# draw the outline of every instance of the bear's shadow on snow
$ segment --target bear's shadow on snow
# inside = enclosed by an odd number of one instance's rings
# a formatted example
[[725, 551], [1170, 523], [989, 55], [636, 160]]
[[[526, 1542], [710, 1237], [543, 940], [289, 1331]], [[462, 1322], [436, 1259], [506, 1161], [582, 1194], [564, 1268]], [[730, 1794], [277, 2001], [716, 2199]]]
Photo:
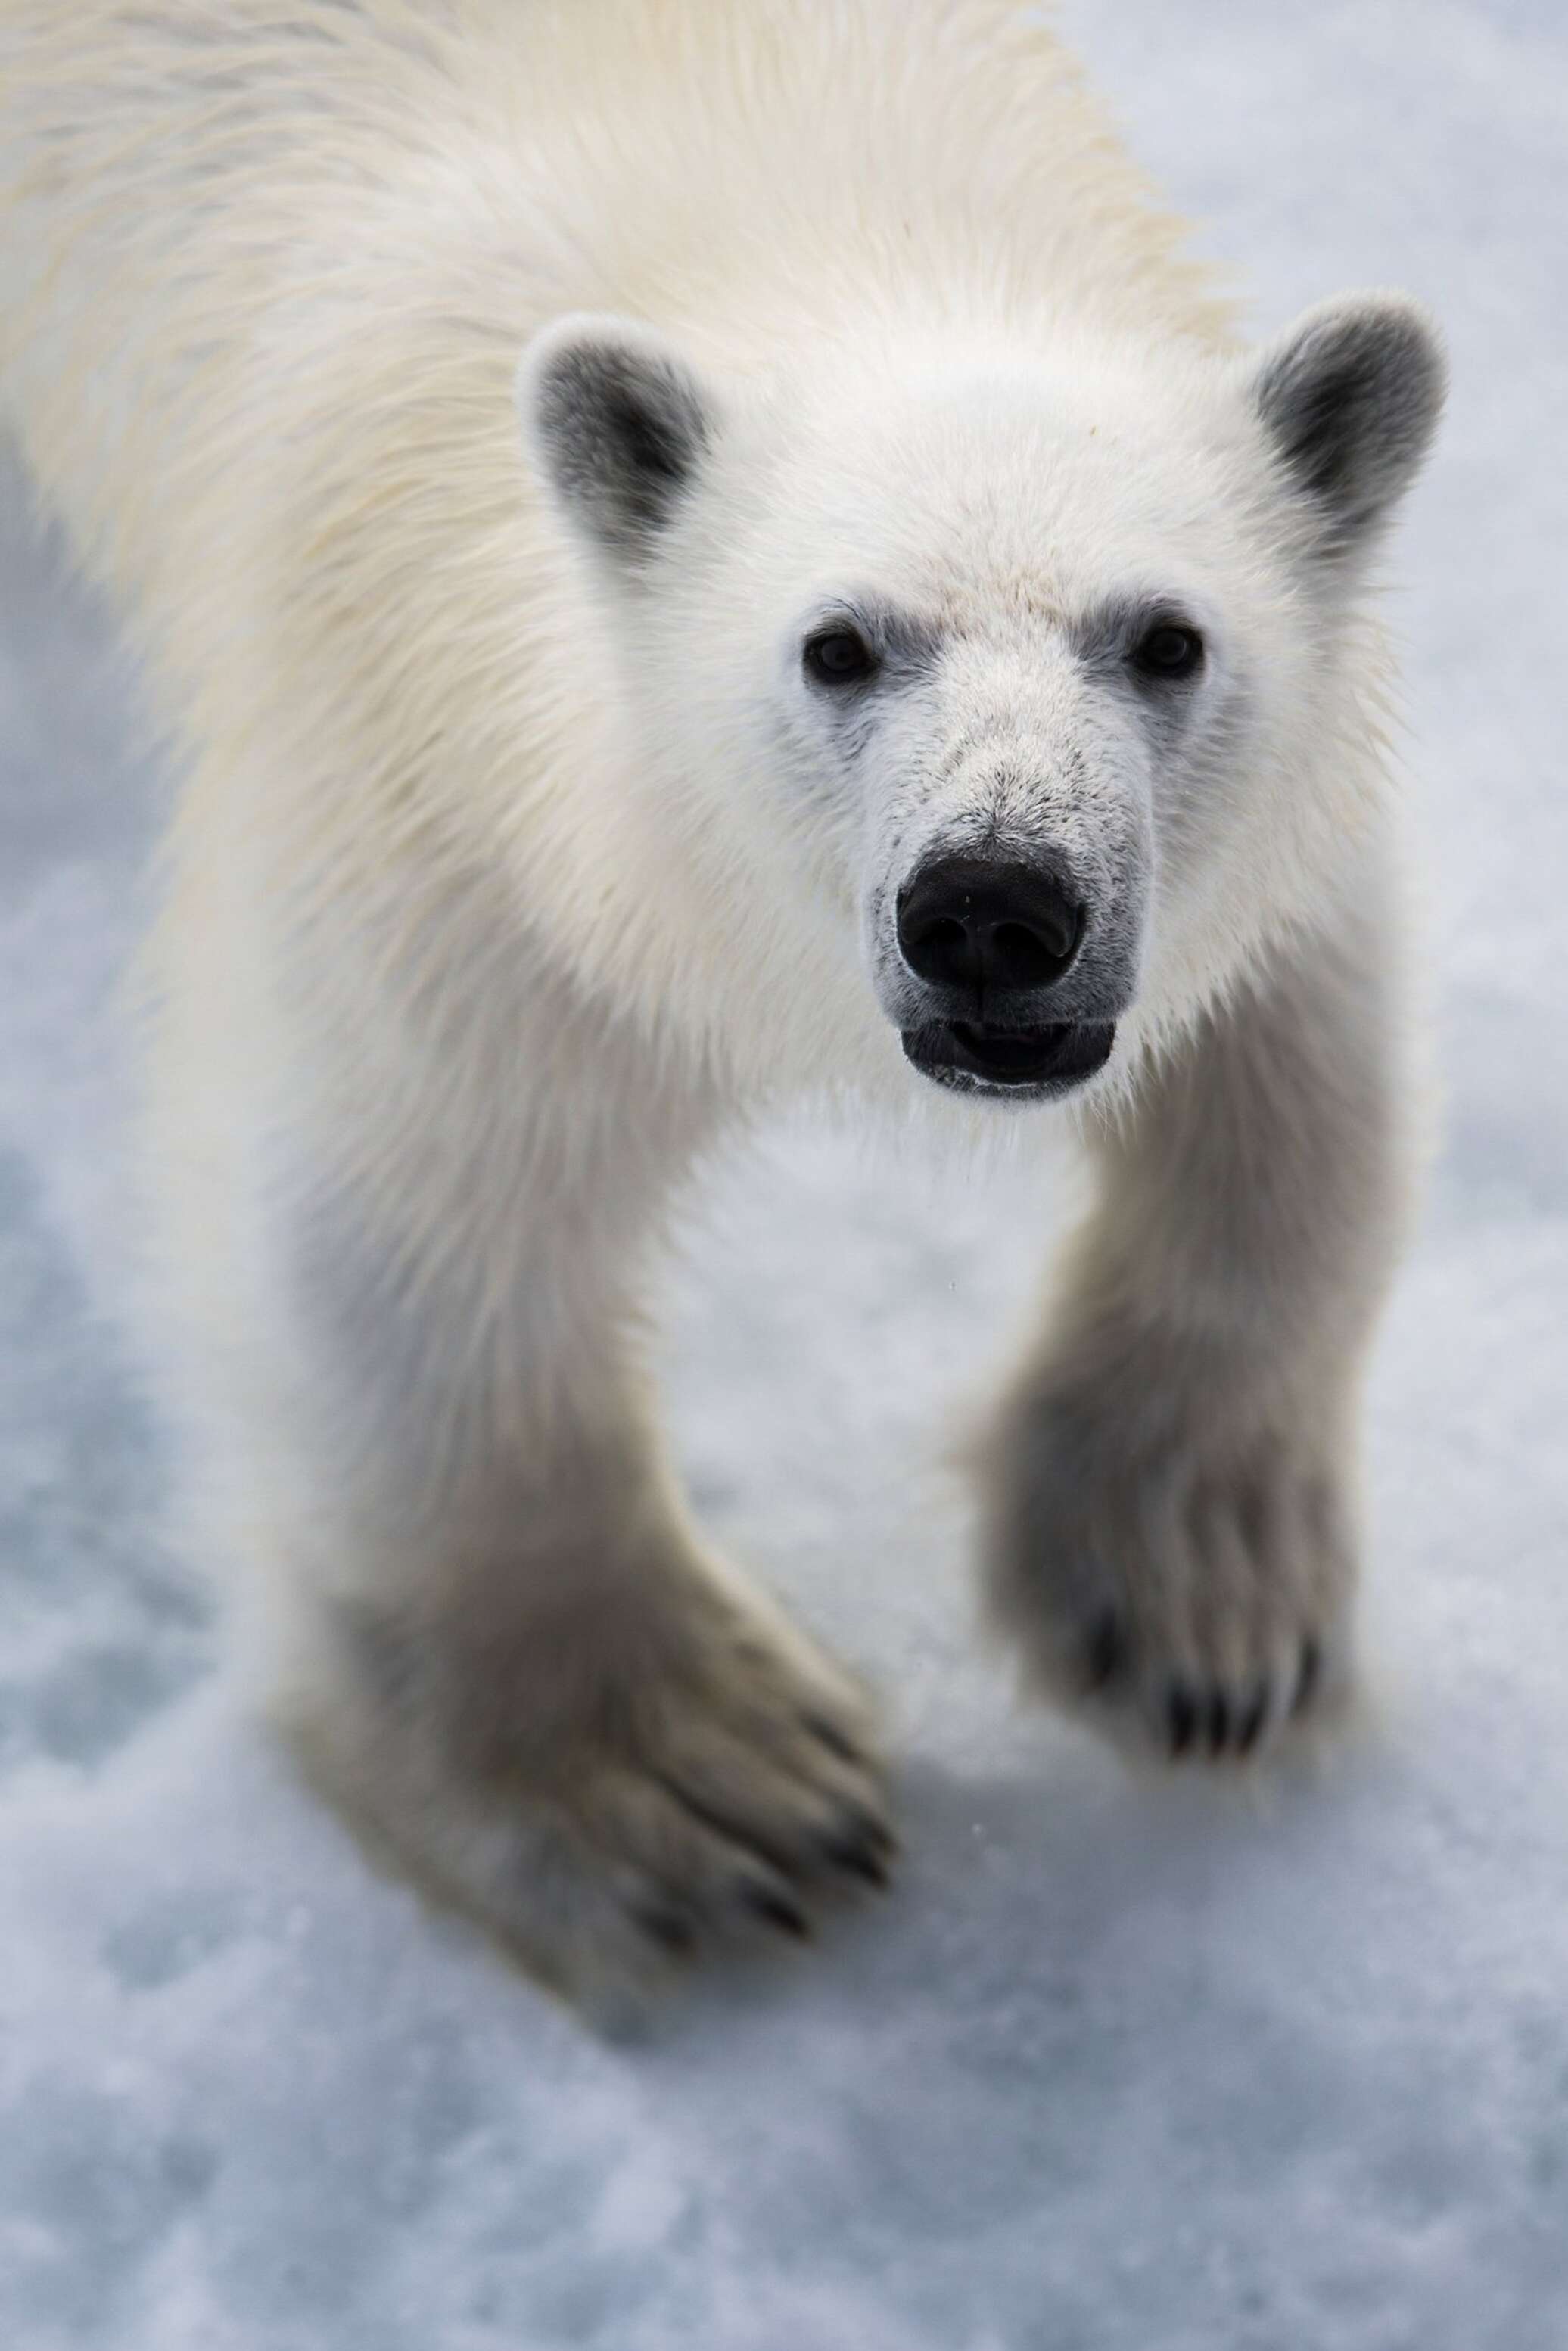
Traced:
[[[831, 1920], [814, 1952], [705, 1977], [622, 2054], [655, 2090], [699, 2169], [733, 2148], [739, 2084], [789, 2076], [793, 2105], [833, 2117], [812, 2161], [763, 2133], [756, 2145], [771, 2238], [809, 2249], [843, 2223], [846, 2193], [873, 2235], [886, 2212], [932, 2247], [971, 2241], [1013, 2213], [1034, 2228], [1053, 2203], [1071, 2208], [1089, 2171], [1125, 2172], [1129, 2131], [1140, 2144], [1150, 2119], [1239, 2192], [1305, 2148], [1341, 2146], [1354, 2126], [1355, 2072], [1333, 2061], [1279, 1961], [1279, 1949], [1311, 1950], [1322, 1887], [1311, 1867], [1290, 1873], [1291, 1852], [1317, 1850], [1359, 1809], [1354, 1771], [1324, 1778], [1297, 1763], [1276, 1764], [1266, 1788], [1178, 1781], [1146, 1786], [1078, 1733], [1046, 1729], [1019, 1768], [978, 1776], [919, 1759], [899, 1773], [904, 1865], [888, 1901]], [[1403, 2124], [1390, 2118], [1391, 2161], [1416, 2161]]]
[[110, 1332], [97, 1317], [69, 1250], [48, 1221], [36, 1169], [16, 1152], [0, 1151], [0, 1325], [16, 1339], [0, 1361], [0, 1550], [13, 1605], [36, 1638], [16, 1651], [31, 1662], [0, 1665], [0, 1769], [39, 1758], [88, 1770], [105, 1762], [206, 1670], [212, 1647], [208, 1603], [159, 1541], [167, 1469], [152, 1416], [118, 1363]]
[[1292, 1846], [1317, 1849], [1359, 1805], [1366, 1777], [1382, 1773], [1354, 1732], [1338, 1751], [1308, 1750], [1273, 1761], [1265, 1772], [1219, 1779], [1196, 1771], [1165, 1779], [1124, 1766], [1086, 1733], [1049, 1723], [1024, 1735], [1030, 1750], [1015, 1768], [977, 1775], [927, 1758], [912, 1758], [894, 1771], [904, 1855], [890, 1891], [831, 1917], [812, 1951], [719, 1966], [649, 2022], [647, 2043], [674, 2055], [716, 2030], [728, 2042], [771, 2031], [802, 2002], [829, 2006], [856, 2026], [897, 2031], [900, 2019], [942, 2011], [953, 2033], [982, 2043], [996, 2037], [998, 2064], [1004, 2069], [1025, 2049], [1059, 2039], [1062, 2057], [1088, 2038], [1153, 2032], [1190, 2001], [1213, 1953], [1244, 1915], [1270, 1938], [1289, 1924], [1280, 1908], [1281, 1859]]

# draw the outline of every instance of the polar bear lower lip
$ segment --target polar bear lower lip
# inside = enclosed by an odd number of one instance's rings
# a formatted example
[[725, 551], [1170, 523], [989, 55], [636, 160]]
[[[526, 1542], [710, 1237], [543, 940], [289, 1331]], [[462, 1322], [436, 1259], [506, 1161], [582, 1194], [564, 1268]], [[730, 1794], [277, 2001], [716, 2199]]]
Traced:
[[1049, 1072], [1055, 1065], [1072, 1033], [1071, 1024], [1053, 1024], [1036, 1029], [1001, 1029], [961, 1021], [947, 1024], [952, 1040], [969, 1062], [993, 1078], [1029, 1080]]
[[1108, 1059], [1114, 1039], [1114, 1022], [1073, 1022], [1005, 1029], [958, 1021], [936, 1021], [903, 1032], [904, 1054], [922, 1073], [941, 1083], [968, 1091], [977, 1088], [1017, 1092], [1061, 1092], [1092, 1075]]

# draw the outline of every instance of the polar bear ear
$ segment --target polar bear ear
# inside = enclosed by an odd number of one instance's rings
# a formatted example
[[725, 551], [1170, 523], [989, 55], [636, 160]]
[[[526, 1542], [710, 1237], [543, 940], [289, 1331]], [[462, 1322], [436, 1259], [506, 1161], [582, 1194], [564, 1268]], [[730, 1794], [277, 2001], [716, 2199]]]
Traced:
[[639, 323], [610, 315], [577, 314], [561, 319], [541, 332], [525, 350], [516, 383], [525, 442], [567, 515], [603, 551], [627, 563], [650, 553], [688, 490], [715, 433], [717, 414], [694, 373], [662, 338]]
[[1408, 487], [1427, 453], [1442, 403], [1447, 371], [1434, 327], [1417, 305], [1400, 296], [1370, 295], [1345, 297], [1312, 308], [1285, 331], [1255, 365], [1250, 384], [1251, 400], [1291, 476], [1321, 513], [1332, 549], [1347, 549], [1376, 528]]

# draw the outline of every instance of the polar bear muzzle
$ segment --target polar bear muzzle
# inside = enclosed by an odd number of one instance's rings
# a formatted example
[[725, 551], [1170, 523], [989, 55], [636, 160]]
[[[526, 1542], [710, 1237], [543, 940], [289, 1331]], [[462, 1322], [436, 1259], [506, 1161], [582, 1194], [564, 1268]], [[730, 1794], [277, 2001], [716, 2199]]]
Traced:
[[1114, 1021], [1061, 1019], [1056, 990], [1074, 963], [1086, 932], [1090, 909], [1066, 876], [1042, 862], [946, 855], [927, 861], [898, 894], [895, 930], [900, 957], [920, 990], [921, 1017], [900, 1028], [905, 1056], [924, 1074], [946, 1086], [1035, 1100], [1061, 1093], [1103, 1067], [1114, 1043]]

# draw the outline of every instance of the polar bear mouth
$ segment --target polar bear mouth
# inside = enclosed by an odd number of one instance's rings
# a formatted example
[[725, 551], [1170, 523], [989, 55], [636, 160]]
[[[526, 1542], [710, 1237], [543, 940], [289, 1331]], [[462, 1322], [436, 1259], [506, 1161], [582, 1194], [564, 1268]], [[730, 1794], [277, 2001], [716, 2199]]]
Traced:
[[961, 1021], [936, 1021], [901, 1032], [905, 1057], [925, 1077], [957, 1090], [1021, 1096], [1056, 1095], [1088, 1079], [1108, 1061], [1115, 1039], [1114, 1022], [1068, 1022], [1030, 1029], [989, 1027]]

